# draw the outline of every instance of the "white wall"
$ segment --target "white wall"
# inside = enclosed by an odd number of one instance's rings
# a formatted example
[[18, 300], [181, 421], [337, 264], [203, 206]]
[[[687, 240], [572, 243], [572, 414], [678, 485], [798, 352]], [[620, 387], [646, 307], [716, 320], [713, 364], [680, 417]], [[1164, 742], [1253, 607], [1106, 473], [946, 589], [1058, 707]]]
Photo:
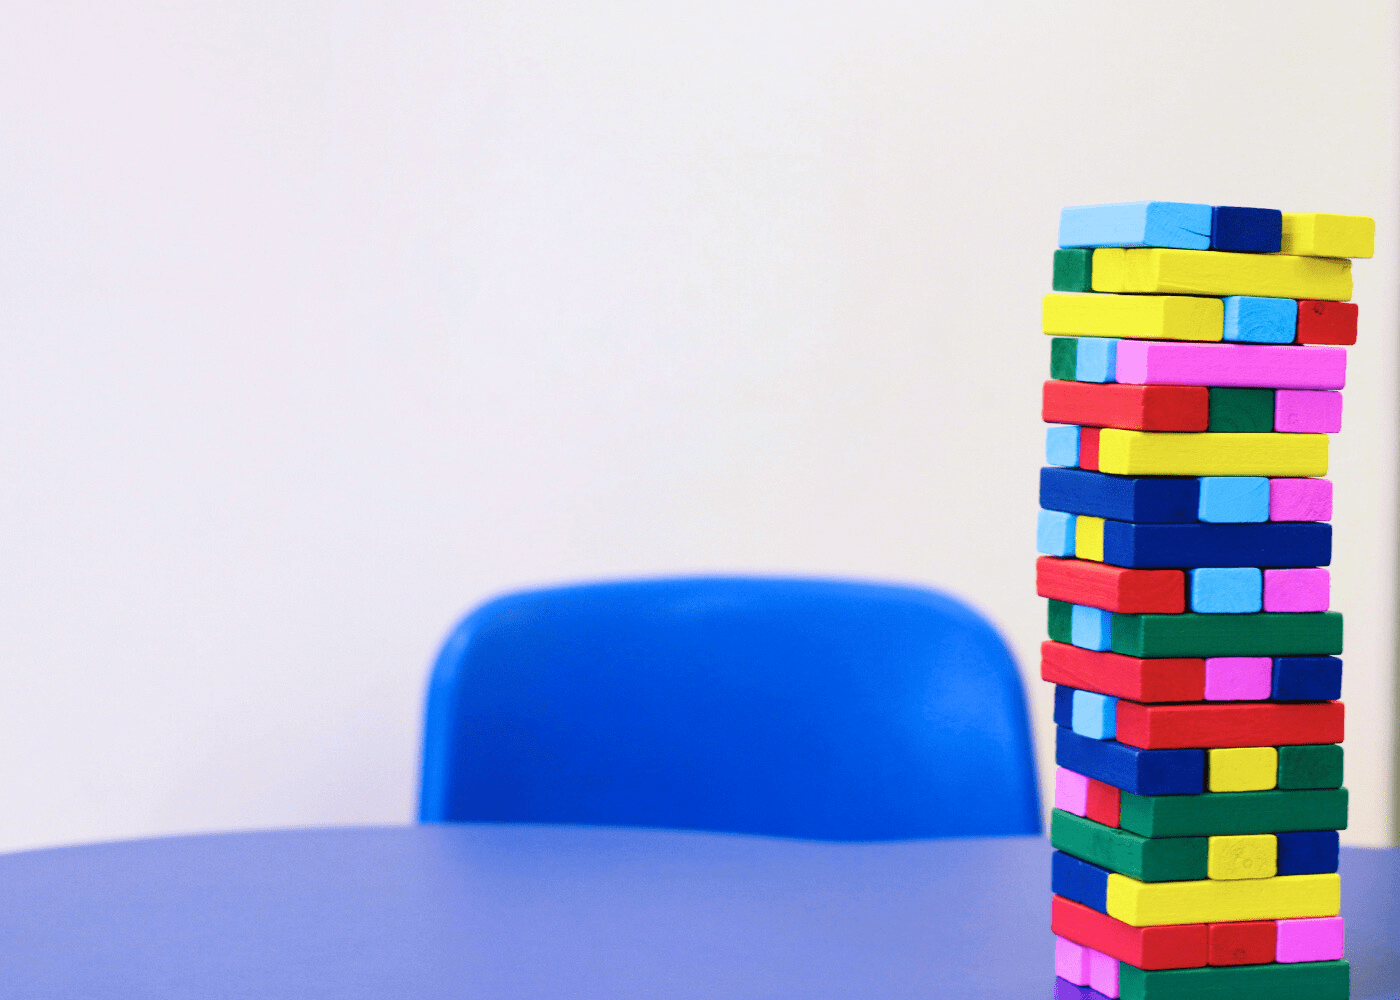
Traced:
[[[412, 815], [421, 689], [435, 645], [462, 610], [494, 592], [544, 581], [704, 570], [846, 574], [934, 583], [967, 595], [1000, 622], [1032, 676], [1044, 605], [1033, 594], [1033, 528], [1047, 344], [1036, 326], [1061, 204], [1157, 197], [1376, 215], [1380, 252], [1355, 267], [1363, 324], [1333, 468], [1338, 487], [1336, 602], [1348, 615], [1349, 778], [1355, 843], [1390, 837], [1396, 468], [1397, 26], [1393, 3], [914, 3], [293, 3], [46, 3], [8, 11], [0, 42], [0, 517], [0, 848], [231, 827], [406, 821]], [[1049, 762], [1049, 690], [1035, 682], [1041, 752]]]

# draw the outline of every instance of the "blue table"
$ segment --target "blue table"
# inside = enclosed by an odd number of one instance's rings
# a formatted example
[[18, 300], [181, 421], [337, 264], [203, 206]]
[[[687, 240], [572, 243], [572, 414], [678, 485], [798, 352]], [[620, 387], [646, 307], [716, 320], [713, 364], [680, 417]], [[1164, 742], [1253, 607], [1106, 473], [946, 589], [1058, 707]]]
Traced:
[[[49, 1000], [304, 1000], [518, 998], [724, 998], [1017, 999], [1050, 997], [1052, 976], [1047, 843], [1033, 837], [871, 844], [839, 844], [631, 829], [492, 825], [275, 832], [148, 840], [0, 856], [0, 996]], [[1400, 850], [1344, 850], [1344, 894], [1355, 999], [1400, 997]]]

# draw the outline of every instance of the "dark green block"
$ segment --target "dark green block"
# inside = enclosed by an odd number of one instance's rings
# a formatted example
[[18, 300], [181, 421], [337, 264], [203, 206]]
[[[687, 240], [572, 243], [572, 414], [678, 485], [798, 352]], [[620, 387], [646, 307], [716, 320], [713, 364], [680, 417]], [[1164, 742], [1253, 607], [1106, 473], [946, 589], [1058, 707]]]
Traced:
[[1208, 874], [1208, 838], [1168, 838], [1148, 839], [1131, 832], [1106, 826], [1056, 808], [1052, 813], [1050, 837], [1055, 848], [1096, 865], [1147, 882], [1204, 880]]
[[1115, 653], [1138, 657], [1290, 656], [1338, 654], [1342, 651], [1343, 619], [1338, 612], [1312, 612], [1308, 613], [1202, 614], [1115, 614], [1112, 623], [1111, 647]]
[[1120, 793], [1120, 823], [1122, 828], [1145, 837], [1199, 837], [1318, 830], [1339, 830], [1347, 827], [1348, 790], [1339, 788], [1330, 790], [1303, 790], [1205, 793], [1197, 795], [1140, 796], [1124, 791]]
[[1341, 745], [1302, 745], [1279, 747], [1278, 789], [1336, 789], [1342, 786], [1344, 755]]
[[1209, 405], [1208, 430], [1212, 432], [1257, 433], [1274, 432], [1275, 395], [1273, 389], [1247, 388], [1223, 388], [1213, 387], [1208, 390]]
[[1092, 292], [1092, 265], [1093, 249], [1070, 248], [1055, 250], [1054, 258], [1052, 287], [1057, 292]]
[[1143, 971], [1124, 962], [1119, 963], [1119, 1000], [1347, 1000], [1349, 993], [1349, 963], [1340, 961], [1284, 963]]
[[1077, 368], [1077, 338], [1058, 338], [1052, 338], [1051, 345], [1051, 364], [1050, 368], [1051, 378], [1055, 380], [1075, 381]]
[[1048, 603], [1048, 617], [1047, 628], [1049, 639], [1066, 644], [1071, 643], [1071, 631], [1072, 605], [1068, 603], [1052, 599]]

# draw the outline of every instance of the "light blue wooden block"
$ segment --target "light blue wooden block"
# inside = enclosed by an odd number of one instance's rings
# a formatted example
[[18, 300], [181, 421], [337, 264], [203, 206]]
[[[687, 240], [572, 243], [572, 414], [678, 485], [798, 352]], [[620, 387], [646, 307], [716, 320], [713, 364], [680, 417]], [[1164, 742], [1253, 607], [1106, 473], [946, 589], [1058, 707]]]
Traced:
[[1072, 699], [1071, 727], [1074, 732], [1086, 737], [1099, 740], [1111, 740], [1116, 738], [1116, 710], [1118, 698], [1083, 690], [1075, 690]]
[[1203, 522], [1222, 523], [1261, 523], [1268, 520], [1270, 507], [1270, 487], [1268, 478], [1258, 477], [1200, 477], [1199, 482], [1198, 518]]
[[1190, 570], [1191, 610], [1198, 613], [1253, 613], [1261, 611], [1263, 584], [1261, 569], [1243, 566], [1243, 568], [1203, 568]]
[[1063, 557], [1071, 557], [1075, 556], [1076, 540], [1076, 515], [1041, 509], [1038, 514], [1037, 531], [1037, 551], [1042, 554]]
[[1257, 343], [1292, 343], [1296, 336], [1297, 320], [1297, 301], [1289, 299], [1245, 296], [1224, 297], [1224, 340]]
[[1105, 205], [1065, 207], [1060, 215], [1059, 247], [1125, 247], [1146, 246], [1204, 250], [1209, 248], [1212, 222], [1212, 206], [1183, 203], [1146, 201]]
[[1076, 426], [1050, 426], [1046, 432], [1046, 460], [1049, 465], [1074, 468], [1079, 466], [1079, 456], [1080, 427]]
[[1071, 615], [1071, 643], [1079, 647], [1099, 651], [1108, 651], [1111, 647], [1111, 637], [1112, 613], [1093, 607], [1073, 605]]
[[1083, 382], [1111, 383], [1116, 381], [1116, 350], [1119, 340], [1106, 338], [1077, 338], [1076, 353], [1076, 380]]

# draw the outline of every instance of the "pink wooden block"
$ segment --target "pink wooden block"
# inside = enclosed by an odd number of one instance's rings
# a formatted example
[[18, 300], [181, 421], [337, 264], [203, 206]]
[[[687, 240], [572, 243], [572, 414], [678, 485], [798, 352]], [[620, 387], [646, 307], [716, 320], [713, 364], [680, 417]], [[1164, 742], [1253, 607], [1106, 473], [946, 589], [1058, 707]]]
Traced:
[[1240, 701], [1269, 699], [1272, 689], [1272, 659], [1267, 657], [1214, 657], [1205, 659], [1205, 699], [1209, 701]]
[[1079, 986], [1088, 986], [1090, 981], [1090, 956], [1091, 950], [1066, 938], [1056, 936], [1055, 963], [1055, 972], [1057, 976]]
[[1062, 767], [1057, 767], [1055, 782], [1054, 807], [1082, 817], [1087, 816], [1087, 805], [1089, 786], [1089, 781], [1087, 777]]
[[1344, 956], [1344, 920], [1340, 917], [1277, 920], [1278, 930], [1276, 960], [1281, 963], [1338, 960]]
[[1327, 568], [1288, 568], [1284, 569], [1264, 569], [1263, 607], [1266, 612], [1304, 612], [1327, 611], [1330, 599], [1330, 574]]
[[1270, 521], [1324, 521], [1332, 519], [1332, 481], [1324, 479], [1304, 479], [1276, 478], [1270, 480]]
[[1244, 344], [1202, 344], [1120, 340], [1116, 350], [1116, 379], [1118, 383], [1281, 388], [1288, 389], [1341, 389], [1345, 383], [1345, 348], [1254, 345]]
[[1319, 391], [1280, 389], [1275, 394], [1274, 430], [1280, 432], [1311, 433], [1340, 433], [1342, 418], [1342, 394], [1334, 391]]
[[1112, 1000], [1119, 998], [1119, 960], [1097, 951], [1088, 948], [1089, 954], [1089, 986]]

